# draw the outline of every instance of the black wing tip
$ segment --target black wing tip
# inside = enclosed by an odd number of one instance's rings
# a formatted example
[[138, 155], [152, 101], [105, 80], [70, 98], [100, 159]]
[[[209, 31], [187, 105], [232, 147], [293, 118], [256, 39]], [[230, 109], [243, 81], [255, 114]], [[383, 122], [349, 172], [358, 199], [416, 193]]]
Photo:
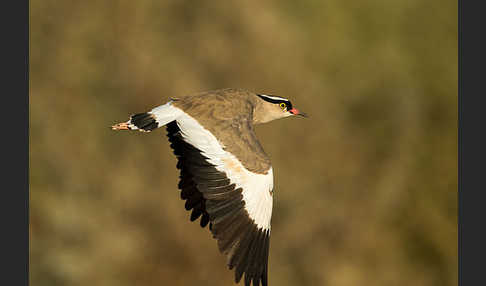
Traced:
[[267, 274], [265, 273], [259, 276], [254, 276], [245, 272], [246, 273], [237, 273], [235, 271], [235, 283], [239, 283], [243, 277], [243, 274], [244, 274], [244, 285], [247, 286], [251, 286], [251, 285], [253, 281], [253, 286], [259, 286], [261, 282], [261, 286], [268, 286]]
[[250, 286], [253, 280], [253, 285], [260, 285], [260, 283], [265, 286], [268, 284], [267, 269], [268, 265], [269, 243], [269, 230], [258, 228], [252, 221], [252, 227], [243, 234], [241, 235], [240, 242], [236, 247], [232, 256], [229, 260], [228, 267], [231, 269], [235, 268], [235, 283], [239, 283], [244, 276], [245, 286]]
[[[203, 229], [204, 228], [208, 225], [209, 221], [209, 216], [207, 212], [204, 212], [201, 218], [200, 223], [200, 225]], [[211, 224], [209, 228], [211, 229]]]

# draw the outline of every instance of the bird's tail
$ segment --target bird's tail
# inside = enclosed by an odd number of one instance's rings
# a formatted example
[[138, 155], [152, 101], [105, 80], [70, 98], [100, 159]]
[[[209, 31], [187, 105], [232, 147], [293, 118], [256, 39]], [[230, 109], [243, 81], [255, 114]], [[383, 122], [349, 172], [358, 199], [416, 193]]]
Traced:
[[155, 129], [163, 126], [177, 119], [181, 115], [182, 111], [172, 105], [172, 101], [170, 101], [163, 105], [157, 107], [148, 112], [135, 114], [131, 116], [128, 121], [116, 124], [111, 127], [114, 130], [137, 130], [145, 132], [149, 132]]

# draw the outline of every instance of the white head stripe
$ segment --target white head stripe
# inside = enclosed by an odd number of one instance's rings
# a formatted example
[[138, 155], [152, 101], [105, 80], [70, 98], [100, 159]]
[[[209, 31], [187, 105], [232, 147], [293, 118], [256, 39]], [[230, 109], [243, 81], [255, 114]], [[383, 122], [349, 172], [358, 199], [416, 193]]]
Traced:
[[263, 94], [260, 94], [260, 96], [266, 97], [270, 99], [277, 100], [281, 100], [288, 101], [288, 99], [275, 96], [271, 96]]

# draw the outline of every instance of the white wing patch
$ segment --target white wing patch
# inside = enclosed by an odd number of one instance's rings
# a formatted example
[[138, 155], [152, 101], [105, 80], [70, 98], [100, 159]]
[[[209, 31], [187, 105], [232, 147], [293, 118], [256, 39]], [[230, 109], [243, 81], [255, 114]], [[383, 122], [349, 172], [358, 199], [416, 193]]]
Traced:
[[[230, 153], [224, 150], [222, 146], [213, 134], [206, 129], [193, 118], [181, 110], [181, 114], [177, 118], [177, 123], [184, 139], [188, 143], [201, 150], [203, 156], [207, 157], [209, 163], [213, 164], [218, 171], [224, 172], [230, 181], [236, 185], [236, 188], [242, 188], [243, 199], [245, 202], [245, 207], [250, 217], [259, 228], [270, 230], [270, 225], [273, 203], [272, 193], [273, 187], [273, 171], [271, 167], [266, 174], [259, 174], [248, 171], [236, 157]], [[171, 108], [177, 109], [175, 106]]]

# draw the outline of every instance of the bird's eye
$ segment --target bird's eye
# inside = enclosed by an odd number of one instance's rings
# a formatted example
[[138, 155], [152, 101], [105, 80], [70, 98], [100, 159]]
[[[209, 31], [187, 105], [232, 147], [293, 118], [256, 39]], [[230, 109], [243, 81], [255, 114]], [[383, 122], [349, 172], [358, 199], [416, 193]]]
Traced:
[[280, 106], [282, 109], [286, 109], [287, 105], [286, 104], [282, 102], [281, 104], [280, 102]]

